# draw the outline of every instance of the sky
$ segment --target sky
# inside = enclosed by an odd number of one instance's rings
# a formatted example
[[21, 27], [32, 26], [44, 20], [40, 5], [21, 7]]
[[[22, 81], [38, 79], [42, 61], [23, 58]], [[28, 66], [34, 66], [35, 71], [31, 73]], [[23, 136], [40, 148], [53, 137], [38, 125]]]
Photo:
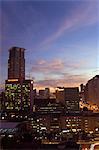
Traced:
[[0, 49], [0, 88], [4, 87], [5, 80], [7, 79], [8, 69], [8, 49], [14, 46], [19, 47], [25, 48], [25, 69], [26, 79], [34, 79], [34, 88], [44, 88], [46, 87], [55, 88], [58, 86], [67, 87], [71, 87], [78, 86], [82, 83], [86, 84], [88, 80], [99, 73], [99, 0], [61, 0], [63, 1], [57, 0], [44, 0], [46, 1], [40, 0], [35, 1], [33, 0], [1, 0], [0, 3]]

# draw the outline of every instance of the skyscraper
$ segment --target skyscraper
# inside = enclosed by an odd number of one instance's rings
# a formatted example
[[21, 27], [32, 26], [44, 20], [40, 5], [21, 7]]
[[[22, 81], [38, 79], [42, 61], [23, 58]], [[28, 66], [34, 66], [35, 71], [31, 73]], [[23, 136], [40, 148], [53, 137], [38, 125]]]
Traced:
[[8, 80], [5, 81], [5, 94], [6, 98], [5, 105], [6, 110], [15, 110], [19, 111], [20, 110], [27, 111], [31, 110], [32, 112], [33, 104], [33, 81], [31, 80], [25, 80], [25, 65], [24, 50], [26, 49], [17, 47], [12, 47], [9, 51], [8, 68]]
[[17, 79], [21, 81], [25, 79], [25, 65], [24, 50], [26, 49], [17, 47], [12, 47], [9, 51], [8, 67], [8, 79]]

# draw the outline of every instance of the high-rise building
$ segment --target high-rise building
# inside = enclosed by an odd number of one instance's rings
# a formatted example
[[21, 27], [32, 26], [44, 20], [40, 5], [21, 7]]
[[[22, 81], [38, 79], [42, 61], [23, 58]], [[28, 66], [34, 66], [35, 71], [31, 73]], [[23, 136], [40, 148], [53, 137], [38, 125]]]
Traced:
[[64, 88], [64, 92], [65, 102], [66, 109], [72, 111], [78, 111], [79, 109], [79, 103], [80, 99], [79, 95], [79, 91], [78, 87], [71, 87], [69, 88]]
[[26, 49], [17, 47], [12, 47], [9, 51], [8, 68], [8, 80], [5, 81], [5, 94], [6, 98], [5, 103], [5, 109], [7, 110], [20, 111], [18, 110], [26, 111], [33, 110], [33, 81], [31, 80], [25, 80], [25, 65], [24, 50]]
[[99, 107], [99, 75], [96, 75], [96, 76], [89, 80], [86, 85], [84, 91], [85, 100], [88, 102], [92, 102], [93, 104], [97, 104]]
[[33, 81], [31, 80], [25, 80], [21, 83], [16, 79], [8, 79], [10, 80], [6, 80], [5, 87], [5, 94], [6, 98], [5, 105], [6, 110], [11, 110], [20, 111], [18, 110], [27, 111], [32, 111], [33, 109]]
[[25, 65], [24, 50], [26, 49], [17, 47], [11, 47], [13, 48], [9, 49], [9, 53], [8, 66], [8, 79], [19, 79], [21, 81], [25, 79]]
[[79, 103], [80, 99], [79, 95], [79, 91], [78, 87], [66, 87], [68, 88], [64, 87], [58, 87], [56, 91], [56, 101], [59, 102], [60, 102], [65, 105], [67, 111], [78, 111], [79, 109]]

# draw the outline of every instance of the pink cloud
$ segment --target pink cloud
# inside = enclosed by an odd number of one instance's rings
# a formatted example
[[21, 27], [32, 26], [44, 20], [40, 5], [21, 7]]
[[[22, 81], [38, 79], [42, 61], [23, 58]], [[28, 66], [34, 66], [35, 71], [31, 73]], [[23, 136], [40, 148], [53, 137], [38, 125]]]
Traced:
[[54, 59], [49, 61], [43, 59], [39, 60], [37, 60], [37, 61], [33, 63], [31, 70], [32, 73], [40, 73], [44, 75], [44, 77], [49, 74], [53, 77], [55, 76], [56, 78], [56, 74], [58, 76], [62, 76], [60, 75], [64, 74], [64, 72], [73, 70], [77, 69], [75, 70], [80, 70], [84, 68], [86, 64], [87, 67], [87, 60], [86, 62], [81, 60], [76, 62], [72, 60], [72, 61], [65, 60], [65, 61], [61, 59], [57, 58], [58, 59]]
[[55, 59], [51, 61], [41, 60], [40, 60], [33, 64], [32, 69], [33, 72], [49, 73], [53, 72], [57, 72], [58, 71], [59, 72], [63, 70], [64, 66], [64, 62], [60, 59]]
[[87, 82], [88, 78], [87, 76], [80, 74], [82, 75], [75, 75], [73, 74], [73, 70], [77, 70], [82, 69], [84, 65], [82, 61], [78, 63], [77, 61], [76, 63], [72, 62], [73, 63], [67, 62], [65, 63], [63, 60], [59, 59], [55, 59], [51, 61], [47, 61], [42, 59], [42, 60], [37, 61], [34, 65], [33, 63], [32, 70], [33, 73], [38, 73], [43, 74], [43, 79], [41, 80], [37, 80], [37, 82], [35, 78], [35, 83], [34, 87], [37, 88], [46, 88], [44, 87], [56, 88], [58, 86], [70, 87], [71, 86], [78, 86], [82, 83], [83, 83]]

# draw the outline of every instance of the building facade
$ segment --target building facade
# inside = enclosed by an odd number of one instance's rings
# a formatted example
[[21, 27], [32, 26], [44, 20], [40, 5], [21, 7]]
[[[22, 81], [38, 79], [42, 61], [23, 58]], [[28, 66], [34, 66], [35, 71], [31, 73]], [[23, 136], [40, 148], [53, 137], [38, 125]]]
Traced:
[[24, 81], [20, 83], [20, 81], [16, 79], [8, 79], [7, 81], [6, 79], [5, 88], [5, 97], [6, 95], [5, 106], [6, 110], [11, 110], [20, 111], [18, 110], [28, 111], [33, 109], [33, 81], [31, 80], [24, 80]]
[[31, 80], [25, 80], [25, 62], [24, 53], [25, 49], [23, 48], [16, 47], [12, 47], [9, 51], [8, 68], [8, 78], [5, 82], [5, 110], [9, 111], [32, 111], [33, 109], [33, 81]]
[[99, 132], [99, 113], [91, 113], [85, 112], [87, 113], [83, 113], [81, 117], [81, 126], [82, 130], [83, 130], [88, 133], [95, 133], [97, 130], [97, 128]]
[[65, 87], [61, 88], [63, 87], [58, 87], [56, 91], [56, 101], [62, 103], [64, 105], [65, 105], [66, 110], [71, 111], [79, 111], [79, 102], [80, 100], [79, 91], [78, 87], [66, 87], [68, 88]]
[[9, 49], [9, 53], [8, 66], [8, 79], [19, 79], [20, 81], [25, 79], [25, 62], [24, 53], [25, 49], [23, 48], [15, 47], [11, 47], [13, 48]]
[[79, 95], [79, 91], [78, 87], [72, 87], [68, 88], [64, 88], [64, 93], [65, 101], [65, 105], [67, 110], [76, 111], [80, 110], [79, 109], [79, 102], [80, 100]]
[[96, 75], [96, 76], [89, 80], [86, 85], [84, 91], [85, 100], [88, 102], [88, 101], [94, 103], [92, 104], [97, 104], [99, 107], [99, 75]]

